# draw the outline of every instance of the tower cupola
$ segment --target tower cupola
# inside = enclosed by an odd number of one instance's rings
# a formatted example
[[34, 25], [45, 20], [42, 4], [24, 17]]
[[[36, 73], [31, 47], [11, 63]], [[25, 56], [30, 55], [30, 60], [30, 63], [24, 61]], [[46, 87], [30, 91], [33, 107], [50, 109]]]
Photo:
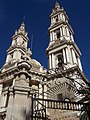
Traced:
[[57, 1], [53, 10], [52, 8], [52, 12], [50, 16], [51, 22], [51, 24], [49, 28], [50, 37], [50, 41], [51, 43], [55, 41], [56, 40], [69, 40], [74, 41], [73, 36], [73, 31], [71, 27], [68, 22], [68, 17], [66, 13], [62, 7], [61, 8], [59, 4]]
[[21, 60], [25, 57], [23, 57], [24, 55], [30, 57], [32, 54], [30, 48], [28, 48], [28, 40], [29, 42], [28, 34], [25, 29], [25, 24], [26, 23], [22, 22], [18, 30], [16, 30], [14, 35], [12, 37], [12, 42], [10, 47], [7, 51], [7, 56], [6, 63], [13, 61], [16, 61]]
[[12, 42], [12, 46], [15, 45], [20, 45], [26, 49], [27, 49], [28, 39], [29, 41], [28, 34], [25, 30], [25, 26], [24, 22], [23, 22], [18, 30], [15, 31], [15, 33], [12, 38], [13, 39]]

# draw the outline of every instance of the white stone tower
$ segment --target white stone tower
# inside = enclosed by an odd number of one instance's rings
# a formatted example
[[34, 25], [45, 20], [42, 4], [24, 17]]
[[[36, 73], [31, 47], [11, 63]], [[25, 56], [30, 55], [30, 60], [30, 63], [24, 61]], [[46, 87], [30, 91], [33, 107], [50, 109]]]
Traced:
[[[49, 61], [49, 70], [55, 69], [57, 68], [61, 68], [63, 70], [70, 71], [72, 72], [68, 75], [72, 78], [78, 79], [77, 80], [77, 82], [83, 83], [81, 79], [84, 78], [82, 79], [86, 80], [85, 76], [83, 72], [81, 63], [80, 59], [81, 53], [76, 43], [75, 43], [73, 35], [74, 33], [71, 27], [68, 22], [68, 17], [64, 9], [60, 6], [58, 2], [56, 2], [55, 5], [54, 9], [52, 9], [52, 12], [50, 16], [51, 22], [50, 26], [48, 30], [49, 30], [50, 40], [50, 42], [47, 49], [47, 53]], [[77, 87], [80, 87], [78, 84]], [[82, 78], [80, 79], [77, 78]]]
[[[57, 99], [61, 101], [66, 101], [64, 100], [73, 101], [77, 101], [82, 97], [76, 93], [75, 89], [80, 89], [82, 84], [85, 85], [84, 81], [86, 81], [86, 79], [82, 69], [82, 67], [80, 59], [81, 53], [79, 49], [74, 40], [73, 33], [74, 35], [74, 33], [71, 27], [68, 22], [68, 17], [64, 9], [60, 6], [58, 2], [57, 3], [56, 1], [55, 6], [50, 16], [51, 22], [49, 29], [48, 28], [50, 38], [50, 42], [47, 49], [46, 48], [49, 61], [49, 69], [51, 76], [48, 80], [48, 92], [47, 92], [49, 100], [50, 99]], [[51, 118], [51, 120], [57, 119], [58, 120], [77, 120], [79, 119], [77, 115], [77, 113], [73, 112], [54, 110], [49, 111]]]
[[68, 69], [73, 67], [76, 66], [82, 71], [82, 67], [80, 59], [80, 56], [81, 54], [79, 49], [74, 41], [73, 34], [74, 34], [72, 29], [68, 22], [68, 17], [66, 13], [63, 8], [61, 8], [58, 2], [56, 2], [55, 7], [52, 11], [52, 12], [50, 16], [51, 20], [51, 24], [49, 28], [50, 41], [49, 45], [47, 49], [49, 60], [49, 69], [53, 69], [58, 67], [60, 58], [61, 56], [66, 68]]
[[18, 30], [18, 32], [16, 29], [15, 33], [12, 38], [12, 43], [10, 47], [7, 51], [6, 65], [8, 62], [16, 62], [21, 60], [25, 58], [23, 58], [24, 55], [31, 56], [32, 54], [30, 50], [30, 49], [27, 48], [29, 37], [28, 39], [27, 32], [25, 30], [25, 26], [24, 22], [23, 22]]

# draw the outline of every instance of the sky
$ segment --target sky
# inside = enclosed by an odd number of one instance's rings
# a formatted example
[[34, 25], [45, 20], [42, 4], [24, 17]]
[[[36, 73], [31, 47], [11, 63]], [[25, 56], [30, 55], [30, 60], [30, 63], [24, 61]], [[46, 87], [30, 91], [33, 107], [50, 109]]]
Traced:
[[[30, 47], [31, 49], [31, 44], [32, 42], [32, 58], [33, 58], [39, 61], [43, 66], [47, 68], [48, 66], [48, 60], [46, 54], [46, 49], [48, 45], [49, 41], [48, 28], [50, 25], [50, 17], [49, 17], [52, 10], [53, 7], [54, 9], [55, 1], [56, 0], [0, 0], [0, 68], [2, 68], [2, 67], [5, 62], [6, 56], [6, 52], [9, 47], [10, 46], [12, 41], [12, 37], [14, 34], [15, 30], [17, 30], [20, 26], [23, 20], [23, 17], [25, 17], [25, 20], [26, 30], [28, 33], [29, 39], [29, 43], [28, 47]], [[65, 10], [69, 18], [69, 23], [71, 26], [74, 32], [74, 37], [75, 41], [80, 49], [82, 54], [81, 56], [81, 60], [83, 67], [84, 72], [88, 80], [90, 80], [90, 73], [89, 75], [90, 67], [90, 0], [57, 0], [60, 4]], [[33, 43], [32, 40], [32, 35], [33, 37]]]

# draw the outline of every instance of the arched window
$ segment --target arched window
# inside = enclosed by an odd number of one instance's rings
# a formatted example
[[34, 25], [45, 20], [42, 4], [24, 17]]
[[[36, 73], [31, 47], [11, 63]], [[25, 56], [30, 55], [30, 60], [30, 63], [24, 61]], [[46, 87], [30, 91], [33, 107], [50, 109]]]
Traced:
[[60, 29], [58, 29], [54, 32], [56, 32], [56, 35], [57, 39], [60, 39]]
[[58, 22], [58, 16], [56, 16], [56, 22]]
[[62, 50], [59, 55], [57, 57], [58, 63], [58, 67], [62, 68], [63, 66], [63, 61], [64, 63], [63, 57]]

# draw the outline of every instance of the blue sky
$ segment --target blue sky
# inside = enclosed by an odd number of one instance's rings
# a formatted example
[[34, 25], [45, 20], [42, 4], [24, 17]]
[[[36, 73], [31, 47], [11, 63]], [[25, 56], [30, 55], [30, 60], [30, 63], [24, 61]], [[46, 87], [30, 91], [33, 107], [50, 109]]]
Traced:
[[[50, 21], [49, 16], [53, 7], [54, 7], [55, 1], [56, 0], [0, 0], [0, 68], [2, 67], [5, 61], [6, 57], [6, 51], [9, 47], [11, 43], [12, 39], [12, 37], [16, 29], [18, 29], [21, 23], [24, 16], [25, 16], [25, 19], [26, 29], [28, 33], [29, 37], [29, 48], [31, 45], [31, 40], [33, 34], [33, 42], [32, 51], [33, 55], [32, 57], [38, 60], [43, 66], [47, 67], [48, 65], [48, 61], [46, 55], [46, 51], [45, 51], [48, 45], [49, 41], [48, 30], [49, 25], [50, 27]], [[58, 1], [65, 10], [69, 18], [69, 22], [73, 29], [75, 34], [74, 35], [75, 41], [78, 45], [80, 49], [82, 54], [81, 59], [83, 66], [83, 67], [85, 74], [90, 81], [90, 73], [89, 75], [90, 67], [90, 24], [90, 0], [58, 0]]]

